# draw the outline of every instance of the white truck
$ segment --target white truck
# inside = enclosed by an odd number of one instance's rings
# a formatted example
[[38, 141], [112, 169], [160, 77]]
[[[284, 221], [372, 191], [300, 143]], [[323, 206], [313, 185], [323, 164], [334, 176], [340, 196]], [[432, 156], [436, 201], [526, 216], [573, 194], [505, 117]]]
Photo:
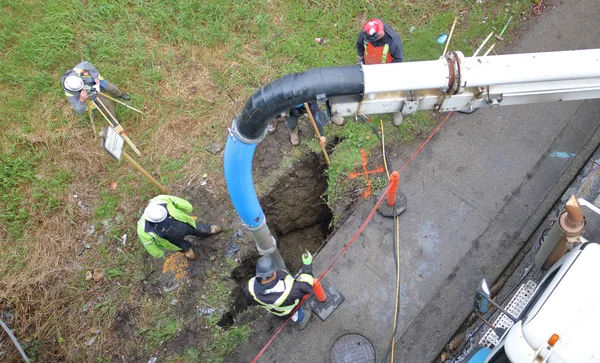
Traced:
[[[506, 330], [495, 330], [501, 336], [497, 345], [492, 349], [485, 347], [475, 350], [464, 360], [470, 363], [500, 363], [508, 362], [531, 363], [538, 362], [559, 363], [600, 362], [600, 294], [600, 287], [597, 281], [600, 274], [600, 239], [588, 241], [584, 236], [591, 239], [598, 236], [587, 234], [580, 237], [580, 243], [574, 243], [569, 251], [556, 262], [551, 265], [538, 285], [522, 312], [514, 318], [514, 324]], [[587, 217], [589, 223], [594, 223], [589, 230], [596, 230], [600, 225], [595, 225], [600, 219], [600, 209], [580, 198], [578, 202]], [[560, 239], [546, 238], [536, 257], [536, 261], [548, 259], [548, 251], [552, 250], [561, 243]], [[481, 312], [485, 312], [489, 298], [489, 291], [486, 285], [482, 285], [476, 296], [475, 308]]]

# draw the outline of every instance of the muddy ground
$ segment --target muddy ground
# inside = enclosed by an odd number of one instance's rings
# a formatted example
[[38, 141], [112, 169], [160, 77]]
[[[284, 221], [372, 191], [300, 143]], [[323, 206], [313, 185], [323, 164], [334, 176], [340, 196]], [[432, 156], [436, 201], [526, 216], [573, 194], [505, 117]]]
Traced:
[[[163, 273], [164, 260], [147, 257], [147, 261], [152, 267], [144, 279], [136, 287], [152, 301], [170, 301], [177, 320], [183, 322], [181, 330], [172, 341], [162, 344], [154, 354], [163, 359], [175, 352], [180, 357], [189, 347], [196, 347], [202, 357], [202, 348], [211, 335], [203, 317], [213, 314], [220, 316], [218, 325], [225, 329], [238, 324], [261, 321], [270, 326], [278, 326], [270, 318], [262, 319], [265, 313], [262, 309], [247, 309], [240, 293], [248, 279], [253, 276], [258, 255], [252, 238], [247, 234], [228, 197], [220, 197], [211, 186], [210, 181], [204, 185], [190, 185], [185, 195], [194, 206], [200, 221], [207, 223], [221, 223], [224, 227], [224, 233], [204, 239], [188, 237], [193, 243], [198, 259], [188, 263], [187, 276], [178, 279], [171, 273]], [[323, 246], [332, 230], [332, 214], [323, 198], [327, 185], [326, 164], [321, 155], [309, 152], [297, 161], [286, 163], [285, 159], [291, 158], [292, 148], [284, 121], [274, 122], [274, 128], [258, 146], [255, 155], [253, 169], [255, 184], [260, 185], [259, 199], [271, 231], [276, 239], [283, 257], [290, 271], [295, 272], [301, 267], [301, 253], [306, 250], [316, 253]], [[138, 340], [139, 305], [126, 304], [117, 311], [113, 324], [115, 347]], [[206, 288], [212, 279], [217, 279], [231, 290], [230, 308], [221, 311], [212, 311], [206, 295]], [[233, 257], [236, 267], [226, 265], [226, 254], [232, 245], [240, 247]], [[309, 124], [302, 120], [300, 138], [313, 137]], [[127, 361], [147, 363], [149, 356], [127, 356]], [[123, 356], [115, 352], [111, 361], [122, 362]]]

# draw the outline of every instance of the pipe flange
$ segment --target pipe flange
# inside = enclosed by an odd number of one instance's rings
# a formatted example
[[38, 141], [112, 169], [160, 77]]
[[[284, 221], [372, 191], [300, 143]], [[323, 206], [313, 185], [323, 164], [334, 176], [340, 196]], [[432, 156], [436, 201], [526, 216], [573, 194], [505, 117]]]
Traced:
[[266, 136], [268, 133], [268, 127], [266, 128], [265, 129], [263, 133], [259, 138], [255, 139], [250, 139], [242, 135], [239, 130], [237, 126], [237, 125], [239, 121], [240, 115], [238, 115], [233, 119], [231, 129], [230, 131], [233, 137], [246, 144], [257, 144], [261, 142]]
[[461, 71], [461, 63], [464, 58], [463, 52], [458, 51], [448, 52], [446, 59], [448, 60], [449, 72], [450, 77], [449, 78], [448, 89], [447, 94], [458, 94], [463, 93], [464, 89], [461, 85], [462, 78]]
[[575, 223], [569, 219], [568, 211], [564, 211], [559, 218], [559, 226], [561, 230], [565, 235], [567, 237], [571, 237], [578, 236], [582, 233], [585, 226], [586, 221], [585, 214], [581, 223]]

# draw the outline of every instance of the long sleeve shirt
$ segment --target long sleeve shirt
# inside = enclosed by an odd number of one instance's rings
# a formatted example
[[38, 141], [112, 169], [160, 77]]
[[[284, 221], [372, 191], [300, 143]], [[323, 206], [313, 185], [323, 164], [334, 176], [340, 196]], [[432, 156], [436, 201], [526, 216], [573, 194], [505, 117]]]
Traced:
[[[396, 63], [403, 62], [404, 58], [402, 42], [400, 37], [394, 30], [390, 25], [384, 24], [384, 29], [385, 35], [380, 39], [374, 42], [372, 42], [373, 46], [378, 47], [388, 44], [389, 48], [389, 53], [393, 58], [392, 63]], [[356, 48], [358, 56], [361, 60], [364, 56], [364, 45], [366, 40], [362, 31], [360, 31], [356, 43]]]
[[[61, 76], [61, 85], [63, 85], [64, 93], [75, 112], [81, 114], [85, 112], [87, 108], [86, 102], [80, 102], [80, 97], [81, 91], [70, 91], [64, 88], [64, 81], [67, 77], [72, 75], [79, 76], [83, 79], [85, 85], [90, 87], [94, 85], [96, 80], [100, 80], [101, 77], [94, 65], [87, 61], [83, 61], [75, 66], [73, 69], [66, 72]], [[84, 70], [89, 76], [82, 76]]]
[[[260, 301], [266, 304], [272, 304], [280, 297], [284, 290], [284, 288], [280, 285], [284, 284], [284, 280], [288, 273], [284, 271], [280, 270], [276, 271], [277, 277], [272, 281], [266, 284], [262, 284], [258, 278], [254, 282], [254, 290], [257, 297]], [[288, 306], [293, 304], [297, 300], [302, 299], [304, 295], [312, 293], [312, 285], [307, 282], [302, 282], [295, 280], [289, 294], [281, 305], [282, 306]], [[258, 303], [251, 295], [247, 287], [243, 291], [243, 295], [248, 305], [257, 305]], [[304, 270], [303, 272], [310, 275], [312, 272], [312, 267], [310, 272]]]

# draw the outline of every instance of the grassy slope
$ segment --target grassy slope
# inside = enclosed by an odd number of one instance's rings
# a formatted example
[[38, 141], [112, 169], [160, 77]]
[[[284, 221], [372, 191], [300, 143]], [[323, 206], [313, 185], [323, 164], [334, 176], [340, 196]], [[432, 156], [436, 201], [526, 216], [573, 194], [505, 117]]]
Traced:
[[[498, 32], [509, 16], [528, 8], [528, 1], [484, 1], [483, 5], [470, 1], [298, 1], [292, 3], [280, 0], [240, 1], [213, 0], [149, 1], [0, 1], [0, 123], [0, 220], [0, 311], [11, 312], [11, 325], [31, 356], [39, 361], [104, 359], [111, 356], [112, 339], [111, 326], [116, 311], [127, 302], [140, 307], [138, 354], [148, 354], [160, 340], [171, 338], [177, 323], [151, 313], [156, 307], [142, 293], [139, 284], [148, 268], [142, 259], [144, 252], [135, 240], [134, 224], [144, 203], [157, 191], [125, 164], [109, 159], [94, 139], [86, 116], [76, 116], [67, 104], [58, 81], [61, 74], [84, 58], [94, 63], [105, 77], [133, 95], [132, 106], [146, 109], [148, 115], [143, 117], [117, 106], [122, 123], [144, 155], [138, 160], [174, 193], [185, 196], [187, 183], [206, 173], [218, 197], [226, 198], [220, 160], [203, 149], [207, 142], [222, 142], [228, 125], [252, 91], [281, 75], [314, 67], [352, 64], [355, 60], [354, 41], [360, 25], [370, 17], [383, 15], [403, 38], [407, 61], [437, 58], [443, 48], [434, 41], [442, 32], [447, 32], [455, 15], [459, 20], [451, 49], [463, 50], [467, 55], [494, 26]], [[331, 180], [343, 179], [360, 158], [357, 148], [376, 148], [376, 138], [362, 138], [371, 131], [364, 125], [356, 124], [344, 129], [327, 128], [327, 136], [341, 135], [344, 139], [332, 157]], [[217, 357], [230, 351], [247, 332], [215, 332], [213, 343], [187, 351], [191, 362], [200, 355]], [[411, 141], [414, 129], [430, 125], [427, 116], [407, 121], [390, 139]], [[106, 243], [83, 251], [83, 242], [95, 244], [87, 232], [92, 224], [106, 233]], [[97, 267], [111, 271], [98, 285], [84, 280], [85, 272]], [[92, 328], [103, 329], [93, 345], [86, 346]], [[127, 232], [130, 242], [123, 248], [118, 241]], [[322, 46], [315, 43], [315, 36], [329, 40]], [[343, 194], [345, 190], [330, 190], [330, 195]], [[112, 181], [119, 182], [116, 191], [109, 188]]]

